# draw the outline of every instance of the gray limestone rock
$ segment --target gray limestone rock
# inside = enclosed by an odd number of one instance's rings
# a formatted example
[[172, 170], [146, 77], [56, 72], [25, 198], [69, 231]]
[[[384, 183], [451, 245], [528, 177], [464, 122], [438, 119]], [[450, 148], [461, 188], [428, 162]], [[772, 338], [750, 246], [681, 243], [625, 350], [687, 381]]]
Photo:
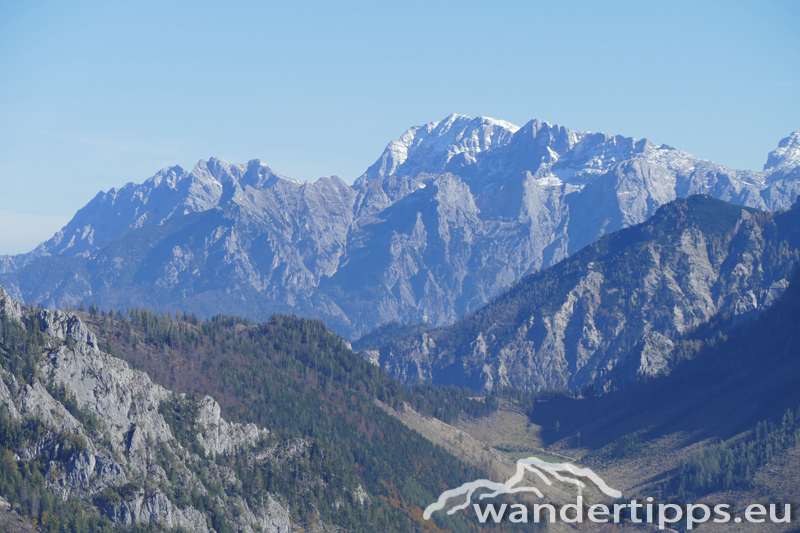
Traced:
[[8, 294], [3, 286], [0, 286], [0, 312], [6, 315], [9, 320], [20, 322], [22, 318], [21, 308], [19, 302], [17, 301]]
[[[174, 394], [151, 381], [147, 374], [132, 369], [123, 361], [101, 351], [95, 337], [75, 313], [42, 310], [25, 312], [0, 286], [0, 305], [3, 312], [14, 320], [38, 326], [48, 340], [38, 361], [38, 378], [24, 385], [5, 370], [0, 370], [0, 402], [10, 417], [21, 421], [36, 419], [43, 423], [44, 433], [38, 440], [15, 451], [21, 460], [32, 460], [43, 456], [59, 458], [59, 450], [70, 441], [73, 452], [65, 459], [51, 460], [46, 479], [48, 488], [61, 498], [77, 498], [97, 508], [117, 524], [158, 523], [170, 528], [181, 527], [190, 531], [209, 532], [204, 512], [191, 506], [179, 507], [168, 497], [174, 489], [206, 491], [202, 481], [188, 465], [187, 461], [200, 462], [210, 480], [219, 477], [218, 482], [238, 483], [234, 473], [218, 466], [212, 461], [215, 455], [252, 450], [269, 432], [254, 425], [230, 423], [220, 416], [220, 406], [208, 395], [200, 402], [193, 428], [201, 445], [205, 448], [207, 459], [194, 455], [176, 439], [160, 411], [161, 404], [172, 399]], [[240, 499], [223, 496], [215, 504], [240, 531], [288, 531], [290, 513], [270, 495], [255, 507]], [[50, 392], [59, 390], [59, 394], [73, 397], [84, 421], [87, 416], [95, 421], [90, 430]], [[169, 477], [160, 465], [159, 453], [174, 457]]]

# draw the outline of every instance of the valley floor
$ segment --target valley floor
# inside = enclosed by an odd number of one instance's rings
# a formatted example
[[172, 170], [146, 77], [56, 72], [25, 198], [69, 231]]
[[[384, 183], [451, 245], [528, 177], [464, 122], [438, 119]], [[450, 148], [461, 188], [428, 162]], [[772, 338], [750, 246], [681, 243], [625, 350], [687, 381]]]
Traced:
[[[578, 447], [572, 434], [548, 445], [542, 437], [542, 427], [532, 424], [514, 401], [502, 400], [498, 411], [483, 418], [462, 417], [452, 425], [416, 413], [408, 406], [397, 410], [385, 405], [380, 406], [430, 441], [443, 447], [456, 456], [491, 473], [494, 481], [504, 481], [514, 474], [516, 459], [531, 455], [556, 461], [568, 461], [593, 470], [610, 486], [621, 491], [625, 501], [661, 496], [664, 480], [682, 457], [686, 457], [694, 450], [708, 445], [711, 441], [693, 439], [693, 434], [671, 433], [649, 442], [641, 452], [624, 459], [607, 459], [606, 449], [592, 451]], [[800, 447], [795, 446], [781, 453], [757, 472], [753, 488], [746, 491], [715, 492], [700, 499], [695, 503], [729, 504], [732, 515], [742, 516], [747, 505], [758, 503], [792, 503], [794, 511], [800, 507]], [[795, 513], [791, 524], [705, 523], [697, 529], [710, 533], [725, 532], [793, 533], [800, 531], [800, 517]], [[652, 531], [656, 528], [628, 524], [615, 529], [597, 524], [587, 524], [590, 531], [609, 533], [616, 531]], [[576, 531], [574, 527], [559, 523], [555, 531]], [[545, 497], [559, 499], [559, 494], [545, 493]]]

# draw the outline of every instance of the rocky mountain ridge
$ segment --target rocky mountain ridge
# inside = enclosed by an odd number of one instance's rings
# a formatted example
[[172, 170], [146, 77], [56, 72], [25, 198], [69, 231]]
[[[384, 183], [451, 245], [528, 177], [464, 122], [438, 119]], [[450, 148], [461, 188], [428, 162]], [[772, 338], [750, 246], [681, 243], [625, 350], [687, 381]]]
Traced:
[[354, 346], [367, 351], [370, 358], [403, 383], [427, 382], [464, 385], [483, 391], [509, 386], [530, 389], [566, 388], [573, 391], [589, 385], [602, 389], [619, 387], [626, 381], [667, 374], [678, 356], [674, 341], [718, 315], [730, 315], [734, 322], [747, 320], [776, 301], [788, 285], [788, 279], [800, 261], [799, 206], [778, 215], [731, 205], [707, 196], [695, 196], [662, 206], [648, 222], [607, 235], [552, 267], [526, 277], [486, 307], [448, 327], [419, 329], [373, 346], [367, 336]]
[[[195, 419], [187, 421], [190, 432], [196, 432], [198, 447], [190, 449], [178, 439], [162, 413], [167, 405], [192, 401], [151, 382], [146, 373], [131, 369], [127, 363], [100, 350], [96, 338], [74, 313], [41, 310], [26, 318], [21, 307], [0, 286], [3, 356], [11, 360], [11, 369], [5, 364], [0, 382], [0, 408], [12, 424], [39, 428], [36, 438], [19, 440], [14, 458], [22, 464], [39, 464], [47, 490], [63, 501], [74, 500], [119, 525], [150, 524], [169, 529], [179, 527], [191, 531], [215, 531], [224, 523], [243, 531], [289, 531], [290, 512], [269, 494], [248, 500], [219, 491], [219, 486], [238, 483], [236, 473], [212, 461], [218, 453], [252, 452], [256, 461], [268, 459], [275, 452], [262, 446], [270, 432], [252, 425], [233, 424], [220, 417], [220, 406], [208, 395], [197, 404]], [[13, 371], [15, 332], [39, 328], [41, 341], [42, 353], [34, 373], [16, 375]], [[197, 499], [210, 502], [213, 513], [197, 503]], [[295, 443], [302, 454], [303, 442]], [[192, 493], [195, 499], [179, 496]], [[10, 445], [6, 434], [3, 445]]]
[[143, 305], [157, 309], [181, 309], [207, 316], [221, 311], [260, 318], [276, 311], [320, 318], [351, 339], [391, 320], [446, 325], [477, 309], [526, 274], [555, 263], [609, 232], [642, 222], [670, 200], [695, 194], [708, 194], [736, 204], [767, 210], [788, 209], [800, 189], [800, 133], [791, 134], [769, 157], [764, 172], [731, 170], [664, 145], [658, 147], [647, 141], [598, 133], [574, 132], [562, 126], [533, 120], [521, 128], [500, 120], [453, 115], [443, 120], [407, 130], [351, 187], [335, 176], [307, 184], [281, 176], [259, 161], [233, 166], [214, 158], [199, 163], [190, 173], [173, 166], [140, 185], [130, 185], [98, 195], [60, 232], [29, 254], [0, 258], [0, 280], [16, 298], [55, 307], [93, 300], [104, 308]]

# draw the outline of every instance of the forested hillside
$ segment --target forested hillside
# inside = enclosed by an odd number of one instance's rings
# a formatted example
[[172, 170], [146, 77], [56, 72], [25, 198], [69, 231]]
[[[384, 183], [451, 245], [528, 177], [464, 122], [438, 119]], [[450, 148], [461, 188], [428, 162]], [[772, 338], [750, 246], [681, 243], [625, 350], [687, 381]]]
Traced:
[[[119, 355], [150, 374], [155, 381], [193, 396], [208, 393], [219, 399], [225, 417], [241, 422], [252, 422], [269, 429], [278, 439], [302, 438], [311, 443], [307, 457], [246, 480], [242, 493], [266, 489], [285, 497], [297, 517], [309, 517], [317, 513], [335, 523], [357, 529], [360, 523], [378, 525], [377, 530], [425, 530], [443, 527], [449, 531], [470, 531], [476, 526], [462, 520], [444, 516], [438, 525], [420, 520], [422, 509], [446, 489], [485, 475], [473, 467], [463, 464], [387, 414], [373, 400], [396, 406], [405, 401], [417, 411], [448, 421], [463, 413], [477, 417], [497, 409], [492, 396], [480, 402], [470, 399], [471, 393], [466, 389], [421, 386], [408, 390], [350, 350], [349, 345], [318, 321], [277, 315], [261, 325], [240, 318], [219, 316], [205, 321], [183, 313], [173, 317], [137, 308], [108, 313], [92, 307], [81, 315], [98, 335], [102, 348]], [[343, 487], [360, 485], [364, 489], [365, 507], [340, 506]], [[235, 469], [237, 458], [223, 458]], [[194, 408], [189, 403], [175, 412]], [[313, 481], [321, 476], [324, 482]]]
[[[175, 318], [135, 308], [123, 313], [98, 311], [93, 304], [87, 312], [61, 312], [20, 306], [0, 289], [0, 350], [3, 380], [0, 384], [0, 494], [18, 515], [46, 531], [177, 530], [230, 532], [241, 531], [319, 531], [337, 528], [347, 531], [479, 531], [468, 516], [422, 520], [422, 509], [446, 489], [486, 475], [445, 452], [385, 413], [374, 401], [397, 405], [406, 402], [420, 411], [447, 420], [466, 412], [477, 417], [497, 409], [493, 398], [475, 402], [467, 390], [426, 387], [407, 390], [350, 350], [346, 343], [318, 321], [276, 316], [262, 325], [227, 316], [204, 321], [182, 314]], [[168, 391], [116, 357], [122, 356], [177, 392]]]

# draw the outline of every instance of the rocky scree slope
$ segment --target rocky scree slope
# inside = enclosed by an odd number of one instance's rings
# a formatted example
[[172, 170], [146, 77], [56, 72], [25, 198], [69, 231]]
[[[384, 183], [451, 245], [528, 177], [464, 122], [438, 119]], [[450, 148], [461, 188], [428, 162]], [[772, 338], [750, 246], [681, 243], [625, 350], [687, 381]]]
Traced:
[[776, 301], [785, 289], [790, 275], [800, 260], [800, 205], [777, 215], [729, 204], [708, 196], [695, 196], [663, 205], [648, 222], [613, 233], [555, 265], [527, 277], [485, 307], [450, 326], [439, 328], [413, 328], [388, 341], [379, 332], [361, 339], [354, 346], [396, 378], [407, 384], [421, 382], [465, 385], [481, 392], [509, 386], [534, 390], [558, 388], [579, 389], [591, 384], [600, 389], [618, 388], [626, 382], [668, 373], [676, 357], [674, 340], [722, 313], [731, 316], [735, 322], [748, 320]]
[[389, 321], [447, 324], [480, 307], [524, 275], [555, 263], [606, 233], [645, 221], [664, 203], [694, 194], [707, 194], [737, 204], [764, 210], [788, 209], [800, 189], [800, 131], [785, 138], [769, 156], [763, 172], [733, 170], [666, 146], [621, 136], [572, 131], [562, 126], [534, 120], [520, 128], [500, 120], [452, 115], [444, 120], [409, 129], [350, 187], [335, 176], [307, 184], [281, 176], [259, 161], [233, 166], [214, 158], [199, 163], [190, 173], [176, 167], [164, 170], [141, 185], [130, 184], [97, 196], [60, 232], [29, 254], [0, 258], [0, 280], [14, 297], [52, 307], [94, 300], [104, 308], [142, 305], [157, 309], [180, 309], [208, 316], [218, 312], [260, 317], [276, 311], [320, 318], [351, 339]]
[[[209, 396], [196, 401], [152, 383], [146, 373], [131, 369], [127, 363], [100, 350], [96, 338], [73, 313], [23, 308], [0, 287], [0, 355], [3, 359], [0, 384], [0, 411], [4, 422], [3, 461], [24, 474], [17, 485], [4, 483], [5, 497], [41, 523], [44, 531], [58, 530], [58, 509], [53, 508], [52, 500], [75, 503], [71, 513], [95, 516], [95, 525], [106, 523], [121, 525], [149, 524], [161, 528], [203, 532], [224, 530], [289, 532], [290, 512], [269, 493], [242, 495], [235, 487], [241, 486], [240, 473], [213, 461], [218, 455], [246, 453], [253, 469], [276, 456], [278, 444], [267, 445], [269, 431], [254, 426], [231, 423], [220, 417], [220, 406]], [[304, 442], [299, 440], [289, 445], [302, 455]], [[45, 507], [46, 493], [52, 496], [49, 508]], [[68, 515], [61, 510], [61, 521], [73, 519]]]

